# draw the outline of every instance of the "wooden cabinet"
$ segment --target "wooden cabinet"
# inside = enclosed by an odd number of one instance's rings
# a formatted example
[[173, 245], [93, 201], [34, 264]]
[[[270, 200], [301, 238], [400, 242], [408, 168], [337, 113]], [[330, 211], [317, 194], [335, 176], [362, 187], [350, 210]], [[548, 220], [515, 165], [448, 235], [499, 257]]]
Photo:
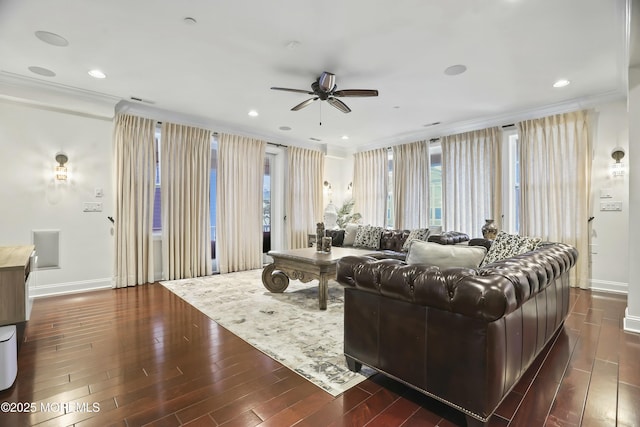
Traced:
[[29, 293], [29, 279], [35, 255], [35, 248], [32, 244], [23, 246], [12, 246], [0, 247], [0, 325], [13, 324], [25, 321], [29, 319], [31, 304]]

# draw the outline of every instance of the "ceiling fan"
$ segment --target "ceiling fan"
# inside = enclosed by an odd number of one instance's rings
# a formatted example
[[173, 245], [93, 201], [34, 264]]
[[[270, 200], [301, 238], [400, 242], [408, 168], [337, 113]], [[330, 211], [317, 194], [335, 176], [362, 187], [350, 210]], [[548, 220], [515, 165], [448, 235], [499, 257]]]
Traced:
[[277, 90], [308, 94], [314, 96], [293, 107], [291, 111], [297, 111], [309, 105], [319, 99], [327, 102], [334, 107], [344, 113], [349, 113], [351, 110], [347, 105], [335, 97], [369, 97], [378, 96], [378, 91], [370, 89], [351, 89], [337, 90], [337, 86], [335, 83], [335, 75], [328, 72], [323, 72], [311, 85], [312, 91], [307, 90], [276, 87], [271, 87], [272, 90]]

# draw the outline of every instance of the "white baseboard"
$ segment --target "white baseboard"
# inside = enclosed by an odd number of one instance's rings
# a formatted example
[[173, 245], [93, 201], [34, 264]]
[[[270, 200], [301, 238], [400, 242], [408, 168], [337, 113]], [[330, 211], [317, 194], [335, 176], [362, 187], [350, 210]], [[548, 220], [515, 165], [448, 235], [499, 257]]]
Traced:
[[590, 289], [597, 291], [609, 292], [613, 293], [624, 294], [628, 294], [628, 283], [611, 281], [597, 280], [592, 279], [590, 282]]
[[35, 286], [29, 289], [30, 297], [36, 298], [53, 296], [95, 290], [112, 288], [112, 278], [105, 278], [103, 279], [98, 279], [83, 281], [41, 285]]
[[629, 315], [628, 310], [628, 306], [625, 310], [625, 316], [623, 320], [623, 329], [628, 332], [640, 333], [640, 317], [634, 316]]

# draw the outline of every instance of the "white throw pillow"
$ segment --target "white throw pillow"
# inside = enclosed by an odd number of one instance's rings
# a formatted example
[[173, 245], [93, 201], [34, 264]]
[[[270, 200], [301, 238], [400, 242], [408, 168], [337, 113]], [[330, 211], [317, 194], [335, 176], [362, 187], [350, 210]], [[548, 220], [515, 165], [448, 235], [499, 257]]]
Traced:
[[453, 267], [478, 268], [484, 258], [487, 252], [486, 248], [482, 246], [444, 245], [433, 242], [426, 242], [414, 240], [410, 246], [406, 260], [407, 264], [412, 265], [422, 264], [423, 265], [436, 266], [442, 269]]
[[355, 240], [359, 225], [354, 223], [348, 223], [345, 227], [345, 234], [343, 242], [343, 246], [353, 246]]

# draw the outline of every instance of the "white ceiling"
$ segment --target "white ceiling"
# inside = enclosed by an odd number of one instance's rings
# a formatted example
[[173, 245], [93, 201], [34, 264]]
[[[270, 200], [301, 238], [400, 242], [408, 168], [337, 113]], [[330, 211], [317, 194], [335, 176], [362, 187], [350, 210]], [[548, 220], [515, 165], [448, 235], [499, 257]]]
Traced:
[[[141, 103], [137, 108], [150, 107], [211, 125], [214, 129], [262, 137], [272, 142], [306, 144], [314, 137], [333, 147], [357, 148], [437, 136], [466, 124], [504, 120], [551, 106], [582, 105], [589, 99], [624, 95], [626, 88], [625, 0], [416, 0], [280, 1], [241, 0], [227, 1], [201, 0], [0, 0], [0, 97], [30, 99], [47, 104], [58, 93], [74, 94], [81, 110], [85, 101], [101, 98], [112, 103], [137, 97], [154, 104]], [[341, 98], [353, 111], [347, 115], [320, 101], [294, 113], [289, 109], [309, 96], [269, 90], [273, 86], [307, 89], [323, 70], [336, 73], [338, 89], [379, 89], [378, 98]], [[66, 47], [51, 46], [34, 37], [37, 30], [59, 34], [70, 42]], [[443, 70], [455, 64], [466, 64], [467, 73], [448, 77]], [[32, 65], [54, 70], [56, 77], [44, 77], [27, 70]], [[107, 73], [107, 79], [97, 80], [86, 73], [96, 67]], [[561, 77], [572, 82], [562, 90], [551, 87]], [[183, 18], [192, 16], [198, 24], [188, 26]], [[251, 109], [260, 112], [258, 117], [247, 116]], [[442, 122], [438, 126], [424, 127], [432, 122]]]

